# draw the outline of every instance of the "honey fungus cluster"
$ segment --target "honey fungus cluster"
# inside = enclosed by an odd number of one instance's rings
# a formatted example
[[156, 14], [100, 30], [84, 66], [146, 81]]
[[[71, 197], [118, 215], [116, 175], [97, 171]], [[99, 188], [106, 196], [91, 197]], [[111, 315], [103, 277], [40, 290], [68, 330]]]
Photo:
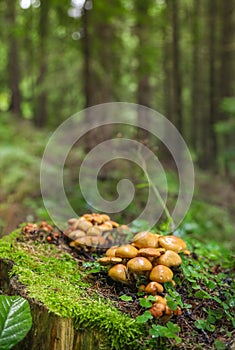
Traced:
[[[173, 278], [174, 274], [171, 268], [178, 266], [183, 262], [179, 254], [181, 252], [188, 253], [186, 243], [179, 237], [171, 235], [167, 236], [163, 236], [146, 231], [135, 234], [130, 244], [126, 244], [121, 246], [113, 246], [106, 251], [106, 256], [97, 261], [102, 265], [109, 265], [108, 275], [114, 280], [125, 284], [129, 284], [140, 275], [145, 275], [147, 283], [140, 286], [140, 291], [156, 296], [157, 298], [150, 311], [154, 317], [161, 317], [163, 314], [170, 315], [176, 314], [176, 311], [170, 310], [166, 303], [166, 299], [157, 295], [164, 292], [164, 282], [171, 282], [174, 284]], [[180, 309], [177, 309], [177, 314], [180, 314]]]
[[128, 226], [124, 225], [120, 225], [116, 222], [111, 220], [107, 214], [92, 213], [90, 214], [85, 214], [78, 218], [72, 218], [68, 220], [69, 227], [64, 231], [64, 235], [68, 237], [70, 241], [69, 245], [74, 248], [88, 250], [93, 251], [97, 248], [106, 248], [113, 244], [117, 243], [119, 240], [123, 240], [123, 235], [125, 235], [129, 230]]

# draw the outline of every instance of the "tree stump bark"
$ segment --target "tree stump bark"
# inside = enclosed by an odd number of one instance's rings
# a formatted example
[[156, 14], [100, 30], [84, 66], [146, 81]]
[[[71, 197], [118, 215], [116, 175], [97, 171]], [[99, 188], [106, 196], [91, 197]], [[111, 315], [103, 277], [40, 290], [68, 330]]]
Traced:
[[28, 298], [25, 294], [25, 287], [18, 281], [17, 277], [9, 278], [9, 273], [14, 263], [12, 261], [5, 259], [0, 259], [0, 287], [3, 293], [10, 295], [19, 295], [26, 298], [30, 303], [33, 325], [31, 329], [25, 338], [12, 349], [15, 350], [84, 350], [96, 350], [100, 348], [101, 341], [101, 337], [99, 333], [92, 329], [79, 328], [78, 330], [74, 327], [72, 318], [62, 318], [49, 311], [42, 303], [36, 300]]

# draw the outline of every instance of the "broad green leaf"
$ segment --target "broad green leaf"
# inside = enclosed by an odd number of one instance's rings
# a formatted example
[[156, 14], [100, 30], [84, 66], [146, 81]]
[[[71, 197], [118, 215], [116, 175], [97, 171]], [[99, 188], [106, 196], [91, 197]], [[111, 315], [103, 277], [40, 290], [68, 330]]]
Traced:
[[31, 316], [29, 303], [26, 299], [16, 296], [7, 296], [1, 295], [0, 298], [0, 350], [7, 350], [12, 348], [16, 344], [23, 339], [31, 328], [32, 324], [32, 320]]

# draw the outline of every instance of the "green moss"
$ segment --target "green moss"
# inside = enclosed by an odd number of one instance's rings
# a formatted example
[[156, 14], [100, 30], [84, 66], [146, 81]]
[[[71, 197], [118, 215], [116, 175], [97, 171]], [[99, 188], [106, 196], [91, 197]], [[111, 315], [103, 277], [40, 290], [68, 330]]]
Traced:
[[141, 335], [141, 327], [130, 317], [122, 313], [114, 307], [111, 301], [100, 297], [94, 293], [88, 296], [89, 284], [82, 279], [82, 273], [78, 268], [77, 263], [69, 254], [58, 251], [58, 249], [52, 245], [40, 245], [18, 242], [15, 239], [20, 235], [18, 230], [0, 240], [0, 258], [12, 259], [15, 263], [11, 272], [11, 276], [17, 275], [20, 281], [26, 286], [30, 297], [40, 301], [52, 312], [63, 317], [70, 317], [74, 320], [75, 328], [84, 327], [98, 329], [104, 336], [107, 347], [114, 349], [138, 349], [136, 338]]
[[[52, 312], [60, 316], [73, 318], [76, 329], [82, 328], [95, 329], [100, 333], [104, 349], [130, 349], [134, 350], [141, 349], [175, 349], [176, 342], [180, 339], [182, 340], [182, 348], [178, 343], [176, 348], [183, 349], [185, 344], [193, 344], [195, 349], [202, 349], [205, 345], [200, 336], [202, 332], [211, 340], [211, 331], [218, 339], [225, 331], [230, 333], [232, 325], [235, 326], [233, 312], [235, 289], [233, 278], [234, 261], [231, 251], [216, 242], [210, 241], [206, 244], [193, 239], [182, 230], [178, 232], [187, 242], [188, 248], [194, 253], [189, 256], [182, 255], [182, 265], [174, 271], [174, 279], [178, 288], [173, 288], [171, 282], [164, 285], [168, 302], [173, 308], [179, 305], [184, 311], [184, 320], [191, 325], [184, 335], [185, 325], [181, 318], [176, 319], [177, 325], [181, 330], [175, 334], [176, 326], [169, 324], [165, 327], [159, 326], [157, 320], [148, 320], [142, 325], [116, 308], [113, 302], [96, 294], [84, 277], [84, 273], [79, 269], [76, 261], [68, 254], [60, 251], [53, 245], [34, 242], [22, 242], [15, 240], [21, 234], [19, 230], [0, 240], [0, 258], [12, 259], [15, 263], [10, 275], [18, 275], [19, 279], [26, 287], [30, 297], [39, 300]], [[197, 309], [200, 304], [200, 313]]]

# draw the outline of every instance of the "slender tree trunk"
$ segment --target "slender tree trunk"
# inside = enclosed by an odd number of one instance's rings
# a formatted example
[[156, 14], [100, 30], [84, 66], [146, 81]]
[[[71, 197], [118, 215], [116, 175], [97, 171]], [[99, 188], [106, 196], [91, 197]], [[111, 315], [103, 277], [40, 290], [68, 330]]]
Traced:
[[199, 36], [200, 4], [200, 0], [194, 0], [193, 4], [192, 25], [192, 45], [193, 43], [192, 52], [192, 87], [191, 92], [192, 90], [191, 99], [192, 103], [191, 120], [191, 133], [190, 131], [191, 137], [191, 142], [192, 146], [197, 153], [198, 149], [198, 139], [200, 131], [199, 129], [200, 123], [201, 108], [200, 99], [200, 52], [199, 54], [200, 48]]
[[47, 64], [47, 50], [46, 45], [47, 37], [49, 29], [49, 0], [41, 0], [40, 12], [39, 25], [39, 41], [40, 39], [39, 48], [39, 76], [37, 82], [37, 88], [38, 92], [37, 99], [35, 114], [35, 121], [36, 125], [40, 127], [44, 127], [46, 123], [47, 117], [47, 100], [46, 81], [46, 77], [48, 69]]
[[[234, 96], [234, 82], [235, 64], [234, 66], [235, 58], [235, 48], [234, 44], [235, 24], [235, 18], [234, 20], [235, 12], [235, 0], [231, 0], [229, 1], [221, 1], [221, 24], [222, 28], [221, 39], [221, 48], [220, 46], [221, 53], [220, 76], [220, 100], [224, 99], [222, 98]], [[223, 143], [224, 149], [228, 148], [231, 142], [235, 142], [234, 141], [225, 136], [223, 139]], [[227, 175], [229, 172], [228, 164], [226, 160], [224, 160], [224, 171]], [[220, 120], [226, 119], [226, 114], [220, 112]], [[224, 151], [222, 148], [222, 152]]]
[[[148, 14], [152, 4], [151, 0], [147, 1], [137, 0], [135, 1], [136, 17], [136, 33], [138, 40], [138, 44], [136, 57], [138, 58], [137, 79], [137, 103], [147, 107], [151, 107], [152, 99], [152, 87], [150, 83], [150, 79], [151, 73], [152, 68], [148, 58], [146, 58], [146, 50], [148, 53], [151, 42], [151, 36], [149, 36], [149, 28], [151, 25], [151, 19]], [[149, 137], [149, 133], [142, 129], [138, 129], [137, 134], [137, 138], [141, 140], [148, 139]], [[141, 120], [143, 116], [143, 109], [138, 109], [138, 118]]]
[[[95, 8], [90, 10], [86, 9], [86, 2], [85, 4], [83, 14], [83, 37], [82, 41], [83, 63], [83, 89], [85, 97], [85, 108], [111, 101], [112, 99], [112, 91], [113, 87], [111, 83], [112, 65], [112, 51], [113, 29], [111, 24], [102, 22], [99, 18], [103, 18], [103, 14], [104, 8], [97, 3]], [[111, 127], [108, 125], [104, 125], [101, 130], [95, 129], [91, 130], [85, 137], [84, 146], [86, 151], [88, 151], [104, 140], [109, 139], [111, 134]], [[85, 112], [85, 119], [90, 126], [94, 120], [94, 115], [90, 109]], [[102, 120], [105, 122], [108, 117], [104, 113], [102, 116], [98, 116], [102, 125]], [[100, 68], [101, 74], [97, 69], [98, 64]], [[96, 37], [98, 32], [99, 33], [98, 42]]]
[[83, 76], [84, 86], [85, 104], [85, 108], [90, 107], [92, 104], [92, 96], [93, 92], [92, 89], [91, 68], [91, 61], [90, 42], [90, 38], [88, 30], [89, 16], [89, 11], [85, 9], [84, 9], [82, 18], [83, 24], [83, 36], [82, 41], [83, 61]]
[[173, 64], [172, 71], [174, 98], [173, 104], [174, 108], [174, 117], [175, 125], [180, 133], [183, 134], [183, 127], [182, 104], [182, 91], [180, 65], [180, 51], [179, 44], [180, 40], [179, 27], [179, 15], [180, 1], [170, 0], [169, 3], [171, 8], [172, 30], [172, 44]]
[[216, 77], [216, 57], [217, 53], [216, 46], [216, 16], [217, 10], [216, 6], [217, 2], [216, 0], [210, 0], [208, 8], [209, 28], [209, 114], [208, 127], [209, 141], [210, 139], [208, 154], [208, 163], [212, 168], [215, 164], [217, 156], [217, 143], [216, 134], [214, 128], [215, 124], [217, 120], [217, 113], [218, 107], [217, 100]]
[[165, 114], [167, 118], [173, 122], [173, 108], [172, 103], [173, 99], [172, 80], [172, 71], [171, 52], [172, 42], [171, 38], [171, 34], [169, 30], [169, 24], [171, 20], [169, 12], [169, 1], [167, 0], [166, 3], [167, 5], [164, 12], [164, 18], [163, 33], [162, 31], [163, 37], [163, 60], [164, 82], [164, 96]]
[[9, 86], [11, 93], [11, 98], [10, 111], [19, 116], [21, 113], [21, 100], [22, 98], [20, 88], [20, 65], [19, 48], [19, 44], [16, 38], [15, 30], [16, 26], [16, 7], [17, 1], [7, 1], [7, 13], [10, 32], [9, 38], [8, 57], [8, 72]]

